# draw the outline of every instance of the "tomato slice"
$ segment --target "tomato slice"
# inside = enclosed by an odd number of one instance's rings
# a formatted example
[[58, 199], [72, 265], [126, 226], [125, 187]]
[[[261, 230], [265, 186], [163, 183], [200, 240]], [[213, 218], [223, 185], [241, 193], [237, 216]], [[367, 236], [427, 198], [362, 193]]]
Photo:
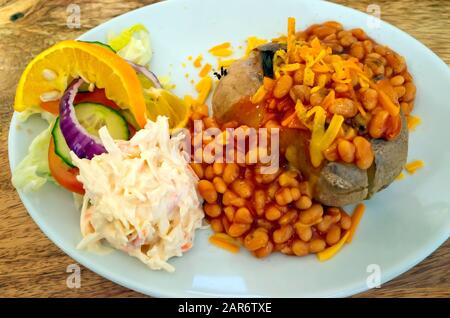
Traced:
[[[82, 92], [78, 93], [75, 97], [74, 104], [86, 102], [96, 103], [104, 105], [116, 110], [120, 110], [120, 107], [114, 102], [110, 100], [106, 97], [104, 89], [99, 89], [95, 88], [93, 92]], [[55, 115], [59, 115], [59, 100], [54, 101], [44, 102], [40, 103], [41, 108]]]
[[55, 153], [54, 146], [54, 142], [52, 137], [50, 141], [48, 155], [49, 167], [51, 174], [56, 181], [63, 187], [68, 190], [83, 195], [85, 192], [82, 183], [77, 180], [76, 178], [79, 173], [78, 168], [69, 166]]
[[74, 103], [75, 105], [81, 103], [85, 102], [98, 103], [109, 107], [115, 110], [120, 110], [120, 108], [117, 104], [106, 97], [104, 89], [99, 89], [95, 88], [93, 92], [80, 92], [75, 96]]

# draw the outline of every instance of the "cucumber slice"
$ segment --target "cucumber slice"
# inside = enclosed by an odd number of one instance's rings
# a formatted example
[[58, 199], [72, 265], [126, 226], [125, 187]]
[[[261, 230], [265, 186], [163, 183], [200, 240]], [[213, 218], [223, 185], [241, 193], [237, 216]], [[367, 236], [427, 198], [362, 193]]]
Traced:
[[[121, 114], [113, 109], [103, 105], [94, 103], [82, 103], [75, 105], [75, 112], [78, 120], [82, 126], [86, 129], [88, 133], [94, 136], [98, 136], [98, 130], [105, 125], [113, 139], [128, 140], [130, 134], [127, 122]], [[55, 123], [52, 133], [55, 147], [55, 152], [64, 162], [73, 167], [73, 164], [70, 155], [70, 150], [60, 129], [59, 118], [58, 118]]]

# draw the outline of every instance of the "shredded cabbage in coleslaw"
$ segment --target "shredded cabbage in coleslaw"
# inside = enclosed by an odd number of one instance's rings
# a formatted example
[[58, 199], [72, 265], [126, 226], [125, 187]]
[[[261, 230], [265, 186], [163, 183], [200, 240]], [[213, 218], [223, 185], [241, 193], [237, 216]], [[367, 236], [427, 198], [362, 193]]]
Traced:
[[170, 272], [175, 270], [167, 261], [170, 257], [181, 255], [192, 247], [195, 230], [202, 226], [203, 212], [200, 197], [195, 189], [198, 179], [189, 166], [181, 148], [184, 136], [180, 134], [171, 138], [169, 132], [168, 118], [159, 116], [156, 122], [150, 122], [128, 141], [114, 141], [104, 126], [98, 133], [108, 153], [93, 157], [92, 160], [80, 159], [72, 152], [73, 163], [81, 170], [78, 178], [83, 184], [86, 191], [83, 202], [80, 222], [83, 238], [77, 247], [101, 252], [104, 250], [102, 242], [107, 241], [112, 247], [124, 251], [140, 260], [152, 269], [163, 269]]

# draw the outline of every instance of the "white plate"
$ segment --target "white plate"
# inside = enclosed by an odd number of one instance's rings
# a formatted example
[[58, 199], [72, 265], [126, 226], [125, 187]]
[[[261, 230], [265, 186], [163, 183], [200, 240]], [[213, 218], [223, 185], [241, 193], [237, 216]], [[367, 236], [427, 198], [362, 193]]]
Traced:
[[[188, 56], [206, 52], [211, 46], [230, 40], [237, 48], [250, 34], [271, 39], [286, 30], [287, 16], [296, 16], [299, 29], [316, 22], [335, 20], [343, 22], [346, 28], [362, 27], [377, 41], [388, 45], [405, 57], [417, 84], [416, 114], [422, 117], [423, 123], [410, 137], [409, 159], [423, 159], [427, 166], [415, 174], [395, 183], [367, 203], [367, 210], [352, 244], [348, 245], [333, 259], [324, 263], [318, 262], [315, 256], [300, 258], [274, 255], [264, 260], [255, 259], [244, 251], [235, 256], [207, 243], [208, 230], [198, 232], [194, 249], [181, 258], [171, 260], [177, 270], [173, 274], [151, 271], [135, 259], [118, 252], [105, 256], [99, 256], [74, 249], [81, 238], [79, 227], [79, 214], [73, 206], [71, 194], [50, 183], [36, 194], [19, 193], [24, 205], [45, 234], [58, 246], [77, 261], [102, 276], [124, 286], [149, 295], [193, 297], [198, 296], [269, 296], [280, 297], [323, 296], [346, 296], [367, 290], [368, 266], [375, 263], [381, 270], [381, 279], [383, 283], [401, 274], [425, 258], [450, 236], [450, 189], [448, 181], [450, 175], [449, 126], [450, 110], [450, 73], [447, 65], [422, 44], [403, 32], [384, 22], [377, 28], [368, 28], [374, 22], [360, 12], [326, 2], [290, 0], [278, 1], [242, 0], [182, 0], [159, 3], [127, 13], [95, 28], [83, 35], [80, 39], [104, 41], [108, 30], [118, 30], [138, 22], [145, 24], [151, 32], [154, 54], [152, 69], [159, 75], [169, 74], [177, 86], [176, 93], [184, 94], [193, 92], [193, 88], [184, 77], [185, 72], [198, 73], [197, 69], [182, 67]], [[32, 137], [44, 128], [43, 120], [34, 118], [17, 130], [17, 121], [14, 115], [9, 136], [9, 158], [13, 168], [24, 155]]]

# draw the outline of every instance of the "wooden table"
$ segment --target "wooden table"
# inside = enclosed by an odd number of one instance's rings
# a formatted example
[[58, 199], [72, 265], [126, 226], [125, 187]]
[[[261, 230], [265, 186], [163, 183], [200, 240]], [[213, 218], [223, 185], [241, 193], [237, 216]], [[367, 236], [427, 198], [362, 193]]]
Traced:
[[[10, 182], [11, 177], [7, 157], [7, 136], [11, 117], [15, 86], [23, 69], [30, 60], [43, 49], [60, 40], [74, 38], [110, 18], [155, 1], [79, 0], [73, 2], [81, 6], [81, 29], [70, 29], [66, 27], [66, 8], [72, 1], [55, 0], [51, 1], [35, 0], [24, 0], [18, 1], [0, 0], [0, 121], [1, 125], [0, 148], [1, 153], [0, 168], [0, 278], [0, 296], [19, 297], [138, 297], [142, 295], [115, 284], [95, 274], [86, 268], [82, 268], [82, 289], [69, 289], [66, 285], [66, 267], [75, 262], [49, 241], [28, 215], [18, 196]], [[365, 12], [369, 4], [376, 2], [381, 7], [381, 18], [404, 30], [421, 41], [441, 57], [446, 63], [450, 65], [450, 1], [430, 0], [419, 1], [411, 0], [398, 1], [380, 0], [334, 0], [337, 2]], [[360, 294], [355, 297], [450, 297], [450, 242], [448, 241], [424, 261], [406, 273], [377, 289]]]

